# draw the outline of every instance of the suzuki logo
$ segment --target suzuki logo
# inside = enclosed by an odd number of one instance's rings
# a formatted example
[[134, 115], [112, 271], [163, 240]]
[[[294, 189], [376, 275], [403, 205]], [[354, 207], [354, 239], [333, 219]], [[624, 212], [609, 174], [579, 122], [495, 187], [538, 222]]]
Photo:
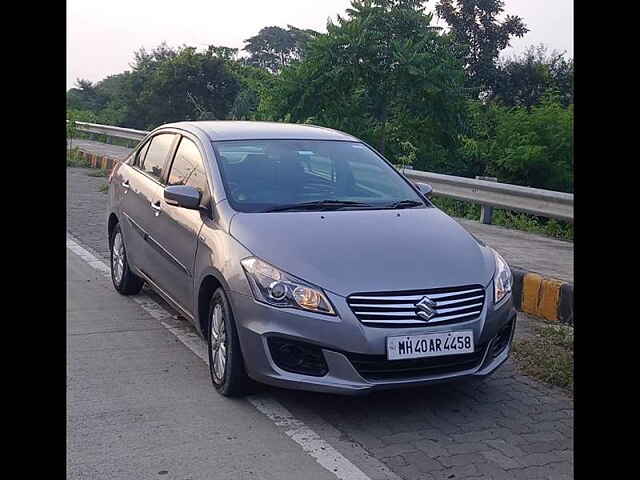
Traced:
[[435, 315], [435, 310], [436, 302], [425, 295], [419, 302], [415, 304], [416, 310], [417, 315], [423, 320], [428, 321]]

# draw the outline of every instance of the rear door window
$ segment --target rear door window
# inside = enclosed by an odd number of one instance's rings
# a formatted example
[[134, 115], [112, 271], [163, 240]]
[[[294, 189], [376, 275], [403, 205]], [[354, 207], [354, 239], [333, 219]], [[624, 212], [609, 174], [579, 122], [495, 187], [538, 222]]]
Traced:
[[131, 165], [138, 167], [141, 165], [149, 148], [149, 146], [151, 142], [147, 141], [144, 146], [140, 149], [139, 149], [132, 162], [131, 161]]
[[162, 182], [162, 171], [168, 156], [172, 148], [173, 143], [177, 135], [168, 133], [156, 135], [152, 138], [145, 157], [140, 167], [144, 172], [161, 182]]

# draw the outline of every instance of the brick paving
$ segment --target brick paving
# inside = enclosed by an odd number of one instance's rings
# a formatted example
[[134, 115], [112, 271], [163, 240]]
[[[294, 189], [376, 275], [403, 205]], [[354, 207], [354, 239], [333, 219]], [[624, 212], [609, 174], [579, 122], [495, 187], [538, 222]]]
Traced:
[[[492, 376], [482, 382], [473, 381], [438, 385], [429, 387], [376, 393], [366, 397], [345, 397], [281, 390], [273, 390], [279, 400], [291, 409], [309, 409], [341, 432], [344, 439], [357, 443], [405, 480], [448, 479], [573, 479], [573, 401], [565, 392], [545, 385], [519, 373], [510, 359]], [[106, 194], [98, 191], [107, 179], [87, 176], [89, 169], [67, 168], [67, 229], [73, 236], [105, 258], [108, 254], [106, 235]], [[525, 332], [531, 319], [519, 313], [518, 337]]]
[[308, 408], [339, 430], [348, 439], [358, 444], [404, 479], [411, 480], [436, 479], [514, 479], [527, 478], [554, 479], [573, 478], [573, 403], [565, 392], [544, 385], [517, 372], [511, 359], [492, 376], [482, 382], [474, 381], [438, 385], [424, 388], [376, 393], [364, 398], [341, 397], [308, 393], [293, 393], [283, 390], [275, 392], [279, 400], [291, 408]]

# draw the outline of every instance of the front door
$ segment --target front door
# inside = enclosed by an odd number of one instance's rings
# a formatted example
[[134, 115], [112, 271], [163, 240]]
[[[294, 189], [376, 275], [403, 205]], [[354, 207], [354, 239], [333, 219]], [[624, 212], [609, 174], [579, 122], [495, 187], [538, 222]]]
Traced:
[[[198, 241], [198, 235], [204, 220], [202, 211], [183, 208], [167, 204], [162, 197], [160, 201], [160, 211], [149, 233], [157, 243], [163, 254], [161, 261], [153, 265], [150, 274], [160, 287], [189, 312], [194, 313], [193, 296], [193, 282], [194, 262]], [[203, 163], [203, 156], [195, 140], [182, 136], [173, 159], [169, 164], [166, 185], [188, 185], [197, 188], [202, 194], [202, 204], [209, 201], [210, 195]]]

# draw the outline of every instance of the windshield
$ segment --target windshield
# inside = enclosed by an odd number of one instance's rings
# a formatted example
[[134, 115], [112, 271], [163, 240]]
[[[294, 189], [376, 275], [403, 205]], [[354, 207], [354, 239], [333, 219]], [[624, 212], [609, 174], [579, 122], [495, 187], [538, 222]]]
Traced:
[[409, 208], [424, 207], [426, 203], [382, 158], [364, 144], [357, 142], [317, 140], [236, 140], [213, 142], [228, 199], [235, 210], [243, 212], [260, 212], [296, 210], [320, 208], [326, 210], [373, 208]]

